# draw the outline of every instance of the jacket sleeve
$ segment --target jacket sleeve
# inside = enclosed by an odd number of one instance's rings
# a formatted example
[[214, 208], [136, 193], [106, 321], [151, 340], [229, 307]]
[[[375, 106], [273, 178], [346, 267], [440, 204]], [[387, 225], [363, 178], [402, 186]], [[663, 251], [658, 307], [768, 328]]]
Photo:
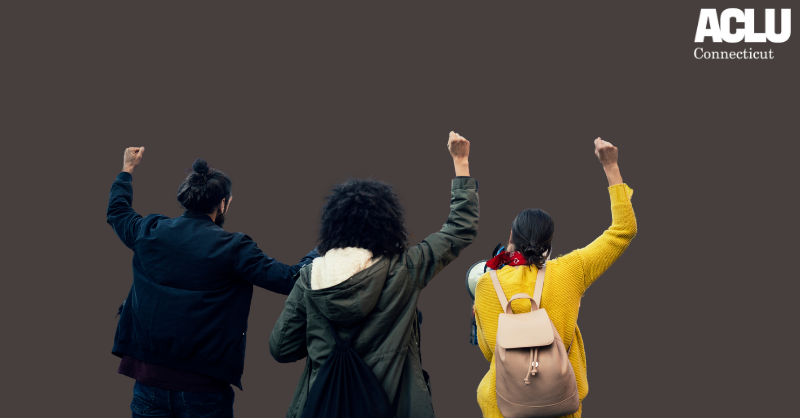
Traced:
[[113, 183], [110, 193], [107, 214], [107, 223], [110, 224], [115, 233], [128, 248], [133, 249], [139, 228], [142, 222], [142, 216], [135, 212], [132, 207], [132, 174], [125, 172], [121, 172]]
[[301, 359], [307, 356], [306, 335], [306, 326], [307, 322], [306, 313], [306, 308], [304, 302], [304, 289], [302, 285], [296, 283], [288, 297], [285, 303], [284, 308], [275, 325], [270, 336], [269, 342], [270, 352], [274, 359], [281, 363], [293, 362]]
[[234, 268], [237, 275], [244, 280], [257, 286], [284, 295], [289, 295], [294, 285], [296, 276], [302, 267], [312, 262], [314, 258], [319, 256], [315, 249], [302, 258], [299, 263], [291, 266], [279, 262], [263, 253], [249, 236], [243, 235], [236, 248], [234, 260]]
[[450, 213], [446, 222], [440, 231], [430, 235], [419, 244], [407, 250], [407, 267], [413, 281], [421, 288], [427, 285], [433, 277], [441, 271], [444, 267], [457, 258], [461, 250], [473, 242], [477, 234], [479, 215], [478, 183], [475, 179], [467, 177], [459, 177], [452, 181], [450, 208]]
[[612, 224], [603, 234], [587, 246], [576, 251], [581, 259], [584, 275], [584, 285], [586, 289], [598, 278], [621, 256], [637, 233], [637, 225], [631, 202], [632, 190], [625, 183], [608, 187], [611, 200]]

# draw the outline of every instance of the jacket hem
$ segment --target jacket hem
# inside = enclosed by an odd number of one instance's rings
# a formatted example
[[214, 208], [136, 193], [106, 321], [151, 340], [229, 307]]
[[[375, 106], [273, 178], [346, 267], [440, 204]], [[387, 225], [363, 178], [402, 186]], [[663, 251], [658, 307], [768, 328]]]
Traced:
[[186, 359], [140, 347], [136, 344], [128, 341], [122, 341], [116, 340], [111, 353], [121, 358], [124, 355], [131, 356], [141, 361], [161, 366], [203, 374], [225, 381], [243, 390], [241, 382], [242, 370], [220, 363], [211, 363], [196, 359]]

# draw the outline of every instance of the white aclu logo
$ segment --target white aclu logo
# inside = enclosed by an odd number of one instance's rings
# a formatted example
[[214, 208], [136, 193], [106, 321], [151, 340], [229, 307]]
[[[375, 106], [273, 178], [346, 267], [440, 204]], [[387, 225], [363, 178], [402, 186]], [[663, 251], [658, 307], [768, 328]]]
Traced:
[[[791, 34], [791, 18], [790, 9], [781, 9], [781, 33], [776, 33], [775, 9], [765, 9], [765, 33], [755, 33], [755, 16], [754, 9], [743, 9], [730, 8], [723, 11], [718, 20], [716, 9], [701, 9], [695, 39], [696, 44], [704, 42], [706, 37], [711, 37], [713, 42], [737, 43], [743, 40], [747, 43], [764, 43], [768, 41], [774, 43], [782, 43], [788, 40]], [[744, 28], [733, 28], [733, 21], [744, 24]]]

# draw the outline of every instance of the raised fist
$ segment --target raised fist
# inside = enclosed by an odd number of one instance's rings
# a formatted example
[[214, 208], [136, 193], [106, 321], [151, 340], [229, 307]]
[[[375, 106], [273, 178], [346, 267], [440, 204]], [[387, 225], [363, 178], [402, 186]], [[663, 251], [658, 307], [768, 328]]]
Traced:
[[599, 137], [594, 141], [595, 147], [595, 154], [603, 165], [604, 166], [616, 165], [618, 158], [618, 149], [608, 142], [603, 140]]
[[145, 148], [143, 147], [130, 147], [124, 150], [124, 159], [123, 170], [130, 173], [140, 164]]
[[449, 137], [447, 145], [449, 151], [452, 157], [455, 161], [463, 160], [467, 160], [469, 155], [470, 144], [468, 140], [456, 133], [451, 130]]

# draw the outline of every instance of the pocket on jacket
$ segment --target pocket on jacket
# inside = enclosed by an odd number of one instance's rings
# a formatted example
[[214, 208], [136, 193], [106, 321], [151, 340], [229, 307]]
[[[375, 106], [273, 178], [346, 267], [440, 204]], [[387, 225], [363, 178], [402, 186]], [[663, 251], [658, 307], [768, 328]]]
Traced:
[[223, 392], [202, 393], [190, 392], [182, 392], [185, 410], [189, 416], [199, 418], [211, 418], [215, 416], [221, 411], [224, 394]]
[[134, 386], [133, 393], [133, 399], [131, 405], [131, 410], [137, 414], [144, 415], [150, 412], [154, 406], [155, 394], [156, 388], [142, 384], [137, 381]]

